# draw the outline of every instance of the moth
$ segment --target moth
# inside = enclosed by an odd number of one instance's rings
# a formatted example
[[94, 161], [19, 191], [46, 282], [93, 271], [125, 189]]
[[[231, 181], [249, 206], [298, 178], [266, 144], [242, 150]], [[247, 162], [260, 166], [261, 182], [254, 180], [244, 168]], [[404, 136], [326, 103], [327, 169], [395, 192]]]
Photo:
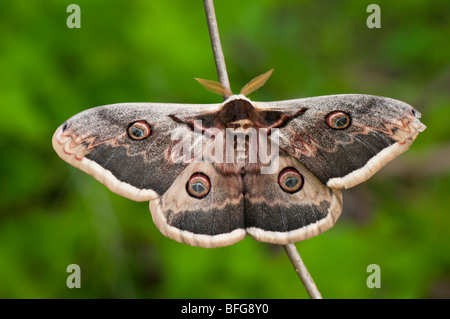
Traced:
[[135, 201], [149, 201], [153, 222], [165, 236], [190, 245], [210, 248], [234, 244], [248, 235], [259, 241], [277, 244], [286, 244], [304, 240], [324, 232], [335, 224], [343, 208], [341, 190], [352, 187], [368, 179], [390, 161], [408, 149], [418, 134], [426, 128], [420, 121], [421, 114], [408, 104], [391, 98], [356, 94], [331, 95], [271, 102], [254, 102], [246, 96], [263, 85], [271, 74], [272, 70], [251, 80], [237, 95], [217, 82], [197, 79], [208, 89], [226, 97], [225, 102], [212, 104], [132, 103], [123, 103], [101, 106], [86, 110], [72, 117], [57, 128], [52, 140], [54, 149], [63, 160], [91, 175], [115, 193]]

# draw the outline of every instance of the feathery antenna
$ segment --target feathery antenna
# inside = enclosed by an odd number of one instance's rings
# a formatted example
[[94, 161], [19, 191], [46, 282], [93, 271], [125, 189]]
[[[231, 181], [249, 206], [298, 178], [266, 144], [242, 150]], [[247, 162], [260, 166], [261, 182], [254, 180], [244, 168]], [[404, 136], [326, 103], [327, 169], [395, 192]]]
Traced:
[[267, 72], [258, 76], [253, 79], [248, 83], [241, 89], [240, 94], [246, 96], [263, 86], [271, 75], [274, 69], [272, 69]]
[[195, 78], [198, 82], [208, 90], [214, 93], [216, 93], [221, 95], [226, 99], [232, 95], [234, 95], [233, 94], [230, 89], [223, 85], [222, 83], [210, 80]]

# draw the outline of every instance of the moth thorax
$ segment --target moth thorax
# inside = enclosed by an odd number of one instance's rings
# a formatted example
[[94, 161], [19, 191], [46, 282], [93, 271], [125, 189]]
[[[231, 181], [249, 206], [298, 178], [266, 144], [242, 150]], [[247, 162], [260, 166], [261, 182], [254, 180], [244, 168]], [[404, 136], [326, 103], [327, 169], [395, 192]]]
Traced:
[[236, 156], [237, 163], [248, 163], [249, 156], [248, 151], [249, 153], [249, 141], [250, 137], [247, 135], [238, 135], [238, 139], [237, 137], [235, 144]]
[[228, 159], [232, 159], [228, 163], [235, 163], [242, 164], [257, 161], [257, 134], [255, 128], [251, 127], [251, 128], [244, 129], [241, 127], [236, 129], [227, 129], [227, 136], [226, 151]]
[[226, 128], [234, 129], [235, 130], [243, 133], [250, 128], [255, 127], [254, 123], [249, 119], [241, 119], [239, 120], [233, 121], [226, 123]]
[[[250, 101], [241, 99], [238, 99], [227, 102], [229, 103], [224, 104], [219, 114], [220, 119], [225, 126], [230, 127], [227, 125], [233, 125], [230, 123], [238, 122], [241, 120], [251, 120], [252, 115], [255, 111], [255, 109]], [[254, 124], [251, 121], [249, 122]]]

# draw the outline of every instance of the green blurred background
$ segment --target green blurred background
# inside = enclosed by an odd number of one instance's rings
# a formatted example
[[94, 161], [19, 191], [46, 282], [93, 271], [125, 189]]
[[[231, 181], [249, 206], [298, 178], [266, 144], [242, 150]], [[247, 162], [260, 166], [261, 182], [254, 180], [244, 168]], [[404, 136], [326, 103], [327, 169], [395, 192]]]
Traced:
[[[81, 6], [81, 29], [66, 28], [67, 7], [72, 1], [1, 0], [0, 8], [0, 298], [308, 298], [283, 249], [277, 246], [260, 243], [248, 238], [230, 247], [212, 249], [196, 248], [165, 238], [154, 226], [146, 203], [136, 203], [113, 194], [96, 180], [62, 161], [52, 149], [51, 140], [54, 130], [69, 117], [85, 109], [100, 105], [123, 102], [217, 103], [221, 98], [203, 89], [193, 78], [217, 79], [202, 2], [198, 0], [145, 1], [88, 0], [73, 1]], [[216, 0], [215, 6], [232, 89], [238, 91], [251, 78], [273, 68], [275, 72], [265, 86], [250, 97], [254, 100], [278, 100], [339, 93], [363, 93], [386, 96], [405, 101], [419, 110], [428, 129], [420, 135], [410, 149], [368, 181], [344, 193], [344, 212], [334, 228], [297, 246], [323, 297], [328, 298], [450, 298], [450, 127], [450, 3], [446, 1], [377, 1], [381, 8], [381, 29], [369, 29], [366, 25], [368, 0], [337, 1]], [[366, 284], [368, 264], [378, 264], [381, 269], [381, 288], [369, 289]], [[78, 264], [81, 268], [81, 289], [67, 289], [68, 264]]]

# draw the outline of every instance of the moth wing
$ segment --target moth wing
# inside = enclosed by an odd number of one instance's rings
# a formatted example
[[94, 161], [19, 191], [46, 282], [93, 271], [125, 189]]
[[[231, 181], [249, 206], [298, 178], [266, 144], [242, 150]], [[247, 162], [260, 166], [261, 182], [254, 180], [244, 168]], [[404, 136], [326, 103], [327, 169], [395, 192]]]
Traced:
[[[245, 223], [247, 233], [256, 240], [276, 244], [289, 244], [315, 236], [325, 231], [334, 225], [342, 211], [342, 196], [339, 190], [331, 189], [326, 186], [297, 160], [288, 154], [280, 154], [278, 161], [271, 161], [275, 171], [271, 174], [248, 173], [243, 179], [245, 194]], [[287, 192], [280, 184], [283, 174], [293, 170], [298, 172], [298, 190], [294, 192]]]
[[[54, 149], [63, 160], [91, 175], [104, 184], [113, 192], [133, 200], [142, 201], [150, 200], [163, 195], [177, 177], [189, 163], [193, 161], [193, 148], [195, 143], [205, 143], [209, 140], [200, 134], [195, 134], [192, 126], [179, 122], [180, 117], [184, 119], [210, 112], [216, 112], [222, 104], [197, 105], [183, 104], [148, 103], [122, 103], [102, 106], [86, 110], [74, 116], [62, 124], [54, 133], [52, 141]], [[150, 129], [149, 136], [140, 140], [136, 140], [131, 137], [129, 131], [130, 125], [138, 121], [148, 123]]]
[[[177, 241], [195, 246], [210, 248], [230, 245], [243, 239], [246, 235], [244, 220], [244, 202], [242, 190], [242, 181], [237, 175], [223, 175], [216, 170], [213, 164], [202, 162], [204, 163], [191, 163], [184, 169], [161, 197], [150, 201], [150, 209], [154, 223], [164, 235]], [[191, 195], [188, 190], [188, 184], [191, 178], [199, 175], [207, 180], [210, 188], [205, 196], [201, 198], [197, 198]]]
[[[273, 102], [254, 102], [255, 107], [260, 111], [274, 110], [286, 114], [290, 117], [279, 126], [279, 146], [285, 151], [296, 158], [323, 183], [330, 187], [338, 189], [352, 187], [368, 179], [386, 164], [400, 154], [408, 149], [418, 134], [426, 128], [419, 120], [421, 114], [408, 104], [391, 98], [367, 95], [350, 94], [346, 95], [333, 95]], [[344, 128], [334, 128], [329, 125], [334, 111], [337, 115], [341, 114], [345, 124], [345, 115], [348, 115], [348, 126]]]

